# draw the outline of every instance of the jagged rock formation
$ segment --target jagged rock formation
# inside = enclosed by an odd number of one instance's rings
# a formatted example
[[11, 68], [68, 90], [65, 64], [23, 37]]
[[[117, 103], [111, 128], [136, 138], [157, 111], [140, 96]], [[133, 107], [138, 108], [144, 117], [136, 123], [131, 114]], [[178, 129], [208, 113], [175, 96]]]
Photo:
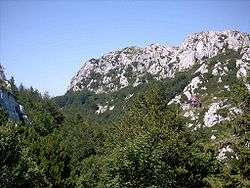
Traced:
[[16, 102], [16, 98], [15, 97], [12, 93], [9, 82], [6, 79], [2, 65], [0, 64], [0, 103], [0, 107], [7, 112], [8, 115], [10, 120], [17, 122], [22, 121], [27, 118], [23, 110], [23, 107]]
[[[127, 87], [136, 87], [141, 84], [146, 83], [151, 79], [161, 80], [163, 81], [168, 78], [174, 78], [180, 72], [189, 72], [193, 77], [181, 93], [175, 96], [169, 103], [169, 105], [173, 103], [179, 105], [183, 112], [183, 116], [190, 118], [189, 126], [196, 126], [194, 127], [204, 126], [211, 127], [221, 122], [229, 120], [235, 116], [242, 113], [240, 107], [234, 106], [230, 98], [230, 94], [232, 85], [239, 81], [243, 81], [246, 87], [250, 92], [250, 82], [249, 78], [250, 72], [250, 35], [246, 33], [242, 33], [238, 31], [225, 31], [221, 32], [201, 32], [188, 36], [179, 47], [170, 47], [157, 44], [153, 44], [145, 48], [131, 47], [109, 53], [98, 59], [92, 59], [86, 62], [84, 65], [73, 78], [69, 87], [69, 91], [92, 91], [97, 94], [102, 93], [111, 93]], [[202, 108], [195, 108], [186, 102], [191, 100], [193, 96], [198, 96], [202, 103]], [[108, 110], [108, 105], [98, 109], [96, 113], [100, 114]]]
[[6, 79], [5, 76], [3, 68], [1, 64], [0, 65], [0, 81], [4, 81]]
[[0, 63], [0, 89], [8, 88], [9, 86], [8, 80], [7, 82], [6, 79], [4, 72], [4, 69], [2, 65]]
[[243, 33], [236, 31], [226, 31], [222, 32], [203, 32], [191, 35], [178, 47], [163, 46], [158, 44], [153, 44], [145, 48], [131, 47], [109, 53], [98, 59], [92, 59], [86, 62], [84, 65], [73, 78], [69, 87], [69, 90], [75, 91], [84, 90], [89, 90], [98, 93], [115, 91], [130, 85], [136, 86], [147, 81], [147, 74], [151, 75], [154, 79], [163, 79], [169, 77], [173, 77], [177, 72], [189, 69], [195, 65], [203, 64], [208, 59], [226, 51], [228, 49], [239, 51], [242, 56], [243, 60], [238, 62], [238, 69], [239, 67], [238, 77], [245, 76], [250, 68], [244, 62], [244, 60], [248, 60], [250, 51], [249, 50], [250, 39], [249, 34]]

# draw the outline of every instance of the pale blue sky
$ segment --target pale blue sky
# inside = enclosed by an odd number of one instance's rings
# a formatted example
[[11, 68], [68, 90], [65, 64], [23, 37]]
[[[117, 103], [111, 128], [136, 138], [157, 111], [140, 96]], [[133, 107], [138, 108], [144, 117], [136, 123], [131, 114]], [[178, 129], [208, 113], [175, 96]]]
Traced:
[[52, 95], [60, 95], [64, 94], [72, 76], [76, 73], [86, 60], [94, 57], [98, 57], [110, 51], [129, 46], [134, 45], [143, 47], [155, 42], [163, 44], [175, 45], [179, 45], [188, 33], [211, 30], [223, 30], [234, 29], [246, 32], [250, 32], [250, 1], [246, 0], [227, 0], [207, 1], [203, 0], [163, 1], [150, 1], [120, 0], [106, 1], [102, 0], [90, 1], [70, 0], [72, 1], [54, 0], [21, 0], [17, 1], [9, 0], [0, 0], [0, 62], [6, 67], [7, 77], [14, 76], [18, 84], [22, 82], [27, 87], [32, 86], [43, 92], [46, 90]]

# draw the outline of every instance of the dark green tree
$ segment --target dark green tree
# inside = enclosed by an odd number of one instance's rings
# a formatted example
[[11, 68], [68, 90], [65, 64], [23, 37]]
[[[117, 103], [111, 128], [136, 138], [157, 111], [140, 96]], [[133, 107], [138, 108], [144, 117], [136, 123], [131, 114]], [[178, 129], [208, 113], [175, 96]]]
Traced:
[[0, 109], [0, 126], [3, 126], [7, 124], [8, 120], [8, 116], [6, 112], [1, 108]]

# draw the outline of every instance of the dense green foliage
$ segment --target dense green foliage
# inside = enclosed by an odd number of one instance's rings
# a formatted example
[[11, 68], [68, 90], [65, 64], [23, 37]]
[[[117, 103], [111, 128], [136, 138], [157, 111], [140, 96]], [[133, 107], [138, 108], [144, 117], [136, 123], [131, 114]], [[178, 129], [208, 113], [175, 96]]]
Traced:
[[[88, 118], [103, 124], [106, 123], [110, 123], [117, 120], [122, 118], [125, 114], [130, 102], [125, 98], [134, 95], [138, 95], [138, 93], [144, 93], [150, 86], [146, 83], [135, 87], [127, 87], [118, 91], [110, 93], [106, 93], [96, 94], [93, 92], [88, 91], [74, 92], [69, 92], [62, 96], [59, 96], [52, 99], [59, 107], [63, 109], [65, 116], [71, 116], [78, 113]], [[192, 71], [185, 73], [178, 73], [174, 79], [169, 78], [164, 80], [164, 82], [158, 82], [151, 78], [147, 78], [151, 81], [150, 82], [162, 87], [162, 90], [165, 90], [165, 102], [169, 100], [182, 91], [184, 88], [193, 77]], [[102, 114], [95, 114], [99, 104], [103, 105], [107, 105], [106, 101], [109, 101], [109, 106], [115, 105], [114, 111], [107, 110]]]
[[[130, 101], [126, 101], [127, 108], [116, 118], [105, 123], [101, 123], [90, 116], [91, 112], [83, 110], [87, 105], [95, 111], [95, 105], [101, 101], [92, 93], [74, 93], [53, 100], [47, 95], [42, 95], [32, 88], [28, 89], [21, 87], [15, 90], [18, 100], [24, 107], [30, 122], [23, 122], [16, 125], [12, 122], [7, 120], [7, 116], [1, 111], [0, 118], [1, 122], [0, 131], [0, 187], [112, 187], [125, 187], [132, 188], [155, 187], [248, 187], [250, 183], [250, 117], [248, 112], [233, 121], [215, 127], [213, 133], [210, 128], [201, 128], [195, 131], [186, 126], [186, 121], [180, 113], [178, 107], [166, 105], [171, 97], [183, 89], [192, 76], [181, 74], [174, 80], [169, 80], [167, 85], [160, 82], [153, 82], [142, 88], [140, 92]], [[242, 85], [237, 85], [234, 90], [235, 104], [244, 106], [247, 112], [249, 105], [249, 95]], [[235, 154], [222, 161], [217, 159], [218, 150], [229, 145], [234, 149]], [[106, 98], [113, 98], [115, 103], [128, 94], [121, 92], [110, 96], [107, 93]], [[216, 135], [216, 143], [210, 140], [212, 133]], [[53, 102], [56, 100], [60, 108]], [[84, 107], [78, 107], [81, 103]]]
[[0, 126], [6, 125], [8, 121], [8, 116], [6, 112], [1, 108], [0, 109]]

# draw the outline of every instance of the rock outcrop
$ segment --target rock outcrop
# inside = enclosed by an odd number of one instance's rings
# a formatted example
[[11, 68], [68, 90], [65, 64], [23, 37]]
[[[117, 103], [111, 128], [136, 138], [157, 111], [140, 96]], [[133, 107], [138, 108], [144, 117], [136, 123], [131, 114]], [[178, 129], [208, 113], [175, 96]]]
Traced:
[[[239, 114], [242, 114], [242, 109], [234, 104], [230, 98], [231, 89], [235, 83], [242, 82], [250, 92], [250, 35], [237, 31], [231, 31], [215, 32], [211, 31], [209, 32], [202, 32], [193, 34], [187, 37], [179, 47], [173, 47], [156, 44], [153, 44], [145, 48], [134, 47], [130, 47], [108, 53], [100, 58], [88, 60], [72, 79], [69, 88], [69, 92], [82, 91], [91, 91], [97, 94], [104, 93], [111, 93], [127, 87], [135, 88], [139, 85], [146, 83], [151, 79], [161, 80], [164, 81], [170, 78], [174, 79], [180, 73], [186, 73], [191, 74], [192, 78], [183, 90], [170, 100], [169, 104], [178, 104], [182, 110], [184, 116], [190, 118], [189, 126], [199, 127], [202, 126], [211, 127], [225, 121], [229, 121]], [[187, 102], [195, 98], [199, 98], [199, 108], [196, 108]], [[96, 113], [101, 114], [108, 110], [108, 106], [100, 105]]]
[[27, 117], [24, 112], [23, 107], [19, 104], [17, 103], [16, 99], [11, 90], [9, 82], [6, 79], [2, 65], [0, 64], [0, 104], [0, 108], [1, 108], [6, 112], [7, 112], [9, 119], [16, 122], [22, 121], [26, 119], [27, 119]]
[[[198, 33], [188, 36], [180, 46], [181, 47], [175, 47], [165, 46], [157, 44], [153, 44], [145, 48], [134, 47], [130, 47], [111, 52], [98, 59], [91, 59], [85, 63], [83, 66], [72, 79], [69, 88], [70, 91], [77, 91], [86, 90], [93, 91], [97, 93], [110, 92], [118, 90], [131, 85], [135, 87], [147, 81], [147, 74], [151, 75], [154, 79], [161, 80], [170, 77], [174, 77], [176, 73], [192, 68], [195, 65], [201, 65], [209, 59], [229, 49], [235, 51], [239, 51], [242, 57], [237, 64], [238, 70], [237, 77], [246, 77], [249, 72], [249, 64], [246, 64], [250, 57], [250, 39], [249, 34], [236, 31], [226, 31], [222, 32], [204, 32]], [[206, 72], [205, 65], [201, 67]]]

